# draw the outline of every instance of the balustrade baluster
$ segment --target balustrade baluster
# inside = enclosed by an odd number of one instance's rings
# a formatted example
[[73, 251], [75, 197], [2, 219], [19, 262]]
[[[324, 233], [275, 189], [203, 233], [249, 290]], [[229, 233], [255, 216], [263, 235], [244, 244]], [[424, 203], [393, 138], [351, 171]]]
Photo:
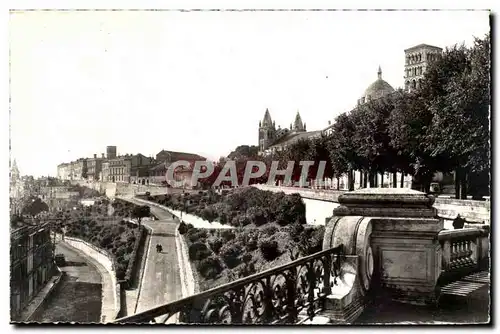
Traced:
[[443, 252], [442, 261], [442, 265], [445, 270], [449, 268], [450, 268], [452, 260], [452, 245], [450, 241], [451, 240], [446, 240], [445, 242], [444, 240], [443, 249], [442, 247]]

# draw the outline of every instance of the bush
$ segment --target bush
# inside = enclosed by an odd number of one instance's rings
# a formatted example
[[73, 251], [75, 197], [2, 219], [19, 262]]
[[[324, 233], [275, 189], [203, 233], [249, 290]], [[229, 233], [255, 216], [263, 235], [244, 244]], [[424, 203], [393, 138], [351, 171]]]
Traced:
[[223, 269], [222, 264], [221, 264], [219, 259], [213, 256], [204, 259], [199, 262], [197, 266], [198, 272], [205, 278], [209, 279], [213, 279], [217, 277], [222, 271]]
[[245, 254], [244, 254], [242, 258], [243, 260], [243, 262], [248, 263], [252, 260], [252, 255], [248, 253], [247, 253]]
[[217, 238], [210, 242], [209, 243], [210, 247], [215, 254], [219, 254], [219, 252], [224, 243], [222, 239], [221, 238]]
[[300, 253], [304, 256], [310, 255], [318, 252], [322, 250], [322, 247], [324, 235], [324, 227], [322, 226], [317, 228], [309, 228], [303, 231], [299, 238], [297, 245]]
[[255, 265], [252, 261], [251, 263], [245, 263], [245, 264], [241, 270], [240, 269], [239, 276], [240, 278], [249, 276], [254, 274], [257, 272], [256, 269]]
[[303, 224], [295, 223], [290, 226], [290, 235], [292, 239], [296, 242], [298, 242], [300, 239], [300, 235], [303, 233], [304, 229], [305, 229]]
[[279, 229], [275, 226], [271, 226], [273, 225], [266, 227], [262, 229], [262, 233], [266, 236], [273, 236], [278, 230]]
[[259, 243], [259, 247], [261, 252], [264, 259], [268, 261], [271, 261], [277, 258], [280, 254], [278, 247], [278, 243], [274, 240], [270, 238], [266, 239], [262, 239]]
[[235, 232], [230, 229], [226, 229], [221, 232], [221, 237], [225, 240], [223, 241], [228, 242], [234, 239], [236, 235]]
[[188, 229], [187, 225], [183, 222], [181, 222], [178, 227], [179, 234], [183, 235], [184, 234], [188, 231]]
[[186, 235], [187, 235], [189, 240], [193, 243], [199, 240], [204, 240], [206, 239], [208, 234], [206, 230], [192, 228], [188, 230]]
[[249, 251], [253, 251], [257, 249], [258, 247], [258, 243], [256, 238], [250, 238], [245, 245], [246, 250]]
[[189, 256], [190, 260], [194, 261], [197, 260], [202, 260], [206, 258], [211, 255], [211, 251], [207, 248], [206, 243], [196, 242], [189, 246]]
[[237, 266], [241, 263], [241, 261], [239, 257], [241, 255], [242, 251], [242, 250], [241, 246], [235, 244], [231, 245], [230, 245], [225, 244], [220, 250], [220, 255], [225, 263], [229, 269], [231, 269]]

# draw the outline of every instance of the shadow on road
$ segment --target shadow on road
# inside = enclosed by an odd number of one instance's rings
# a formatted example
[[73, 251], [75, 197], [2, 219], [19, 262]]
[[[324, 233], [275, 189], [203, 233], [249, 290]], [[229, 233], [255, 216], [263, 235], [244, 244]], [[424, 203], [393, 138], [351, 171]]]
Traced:
[[43, 323], [60, 322], [97, 323], [100, 321], [101, 305], [101, 284], [81, 282], [77, 282], [77, 278], [65, 275], [62, 276], [61, 281], [49, 297], [35, 313], [32, 317], [30, 321]]
[[70, 261], [66, 261], [64, 265], [59, 267], [62, 267], [60, 268], [67, 267], [81, 267], [88, 266], [87, 263], [83, 262]]

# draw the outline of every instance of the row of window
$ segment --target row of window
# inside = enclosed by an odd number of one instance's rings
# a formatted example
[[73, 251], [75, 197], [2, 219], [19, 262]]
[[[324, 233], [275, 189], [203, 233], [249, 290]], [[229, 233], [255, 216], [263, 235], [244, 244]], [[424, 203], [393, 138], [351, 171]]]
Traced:
[[423, 73], [423, 67], [421, 66], [417, 66], [419, 67], [410, 68], [405, 70], [406, 72], [406, 77], [420, 75], [424, 74]]
[[425, 54], [426, 59], [424, 60], [431, 61], [435, 60], [439, 57], [439, 53], [433, 53], [429, 52], [424, 54], [420, 53], [406, 56], [406, 65], [409, 65], [419, 63], [423, 61], [423, 58]]

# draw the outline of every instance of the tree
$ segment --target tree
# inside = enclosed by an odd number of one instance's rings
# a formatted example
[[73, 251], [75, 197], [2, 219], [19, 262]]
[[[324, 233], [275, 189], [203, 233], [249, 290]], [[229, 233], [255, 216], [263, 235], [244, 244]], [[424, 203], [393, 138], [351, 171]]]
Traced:
[[35, 216], [45, 211], [49, 211], [49, 209], [48, 205], [39, 198], [35, 198], [31, 197], [27, 205], [23, 208], [22, 212], [23, 214], [27, 214], [33, 216]]
[[333, 133], [329, 136], [328, 146], [329, 154], [334, 176], [340, 178], [343, 174], [348, 173], [349, 179], [349, 190], [353, 190], [352, 173], [355, 169], [364, 170], [367, 164], [363, 161], [362, 157], [358, 154], [359, 150], [358, 144], [353, 137], [356, 132], [356, 125], [358, 124], [360, 112], [356, 108], [349, 113], [343, 113], [337, 117], [333, 127]]
[[243, 157], [248, 158], [254, 158], [258, 157], [258, 153], [259, 149], [257, 146], [241, 145], [240, 145], [233, 151], [227, 156], [227, 158], [232, 160], [236, 160]]
[[467, 175], [471, 173], [489, 172], [490, 150], [489, 140], [490, 134], [489, 114], [490, 110], [490, 38], [488, 34], [484, 39], [476, 39], [473, 47], [468, 49], [464, 46], [455, 46], [446, 50], [441, 58], [429, 68], [428, 75], [424, 78], [422, 92], [426, 99], [428, 108], [432, 114], [432, 122], [428, 130], [427, 150], [434, 156], [441, 156], [456, 170], [457, 190], [457, 197], [466, 198], [467, 194]]
[[150, 207], [145, 205], [141, 206], [135, 206], [132, 211], [131, 214], [132, 218], [136, 218], [138, 220], [138, 224], [140, 227], [142, 218], [149, 217], [150, 215]]

